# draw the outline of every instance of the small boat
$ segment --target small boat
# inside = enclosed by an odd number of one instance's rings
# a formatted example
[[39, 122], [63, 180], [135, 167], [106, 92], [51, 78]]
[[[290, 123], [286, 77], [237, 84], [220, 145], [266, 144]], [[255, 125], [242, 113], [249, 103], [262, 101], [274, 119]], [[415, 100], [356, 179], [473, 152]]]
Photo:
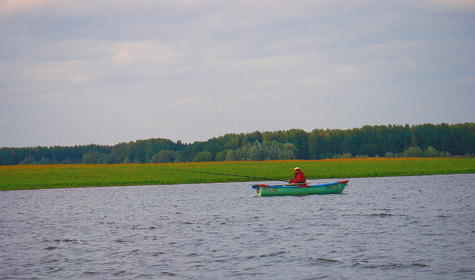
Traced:
[[252, 189], [255, 189], [255, 196], [277, 196], [292, 195], [297, 196], [317, 194], [341, 194], [347, 185], [348, 180], [344, 180], [342, 181], [338, 181], [334, 183], [330, 183], [315, 185], [309, 185], [305, 184], [297, 185], [252, 185]]

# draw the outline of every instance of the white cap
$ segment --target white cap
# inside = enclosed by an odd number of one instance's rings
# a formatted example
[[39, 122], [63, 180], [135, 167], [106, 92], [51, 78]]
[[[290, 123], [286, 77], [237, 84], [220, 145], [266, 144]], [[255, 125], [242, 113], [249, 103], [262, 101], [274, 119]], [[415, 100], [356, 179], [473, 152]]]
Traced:
[[294, 170], [300, 170], [300, 168], [299, 167], [295, 167]]

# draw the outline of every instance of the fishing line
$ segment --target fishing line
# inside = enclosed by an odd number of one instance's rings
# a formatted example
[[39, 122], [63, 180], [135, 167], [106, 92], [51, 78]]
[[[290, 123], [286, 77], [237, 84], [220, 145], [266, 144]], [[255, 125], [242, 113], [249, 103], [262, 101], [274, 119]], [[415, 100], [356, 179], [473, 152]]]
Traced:
[[279, 181], [288, 182], [288, 181], [276, 179], [274, 178], [258, 177], [254, 176], [238, 175], [234, 174], [218, 173], [213, 172], [197, 171], [188, 170], [172, 169], [168, 169], [168, 170], [185, 172], [196, 173], [208, 174], [215, 175], [233, 176], [238, 177], [244, 177], [249, 178], [266, 180], [271, 181]]

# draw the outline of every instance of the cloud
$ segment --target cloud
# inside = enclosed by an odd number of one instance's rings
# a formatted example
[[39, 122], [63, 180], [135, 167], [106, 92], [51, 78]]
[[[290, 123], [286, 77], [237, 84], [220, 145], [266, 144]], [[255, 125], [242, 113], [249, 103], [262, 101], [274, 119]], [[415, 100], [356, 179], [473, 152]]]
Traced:
[[49, 63], [37, 66], [30, 67], [24, 70], [25, 77], [34, 79], [34, 83], [43, 83], [58, 82], [65, 81], [71, 83], [77, 83], [78, 81], [85, 80], [84, 76], [76, 72], [84, 72], [80, 70], [86, 66], [86, 63], [84, 61], [70, 61], [72, 62], [53, 63]]
[[50, 2], [50, 0], [0, 0], [0, 16], [6, 16], [11, 14], [17, 12], [28, 10], [32, 8], [40, 6]]
[[455, 1], [451, 0], [424, 0], [420, 2], [422, 3], [433, 10], [453, 10], [465, 12], [468, 11], [475, 11], [475, 2], [472, 0], [459, 0]]
[[[1, 135], [10, 135], [8, 141], [0, 139], [0, 145], [22, 145], [40, 130], [46, 131], [40, 143], [67, 144], [81, 144], [88, 143], [111, 144], [140, 138], [161, 137], [188, 142], [203, 140], [229, 132], [302, 128], [309, 130], [316, 128], [347, 128], [367, 124], [470, 121], [474, 113], [461, 114], [462, 110], [473, 104], [474, 68], [472, 64], [474, 53], [472, 18], [468, 1], [452, 5], [450, 1], [403, 1], [382, 3], [378, 1], [178, 1], [51, 1], [7, 2], [11, 7], [0, 15], [0, 86], [0, 119], [16, 125], [0, 125]], [[456, 91], [461, 100], [450, 99]]]

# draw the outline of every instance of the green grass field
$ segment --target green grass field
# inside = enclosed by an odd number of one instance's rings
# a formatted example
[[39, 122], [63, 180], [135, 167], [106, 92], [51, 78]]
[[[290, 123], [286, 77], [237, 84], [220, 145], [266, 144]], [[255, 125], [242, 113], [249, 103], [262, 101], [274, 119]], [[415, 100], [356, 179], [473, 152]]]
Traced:
[[[248, 178], [253, 176], [277, 180], [289, 180], [292, 176], [294, 167], [299, 166], [309, 180], [315, 179], [332, 178], [341, 179], [346, 178], [448, 174], [475, 173], [475, 158], [368, 158], [361, 159], [316, 160], [308, 161], [279, 161], [184, 163], [154, 164], [83, 165], [30, 165], [0, 166], [0, 190], [12, 190], [77, 187], [110, 186], [145, 185], [181, 184], [250, 181], [263, 181], [257, 178]], [[225, 175], [219, 174], [228, 174], [248, 176], [244, 177]]]

